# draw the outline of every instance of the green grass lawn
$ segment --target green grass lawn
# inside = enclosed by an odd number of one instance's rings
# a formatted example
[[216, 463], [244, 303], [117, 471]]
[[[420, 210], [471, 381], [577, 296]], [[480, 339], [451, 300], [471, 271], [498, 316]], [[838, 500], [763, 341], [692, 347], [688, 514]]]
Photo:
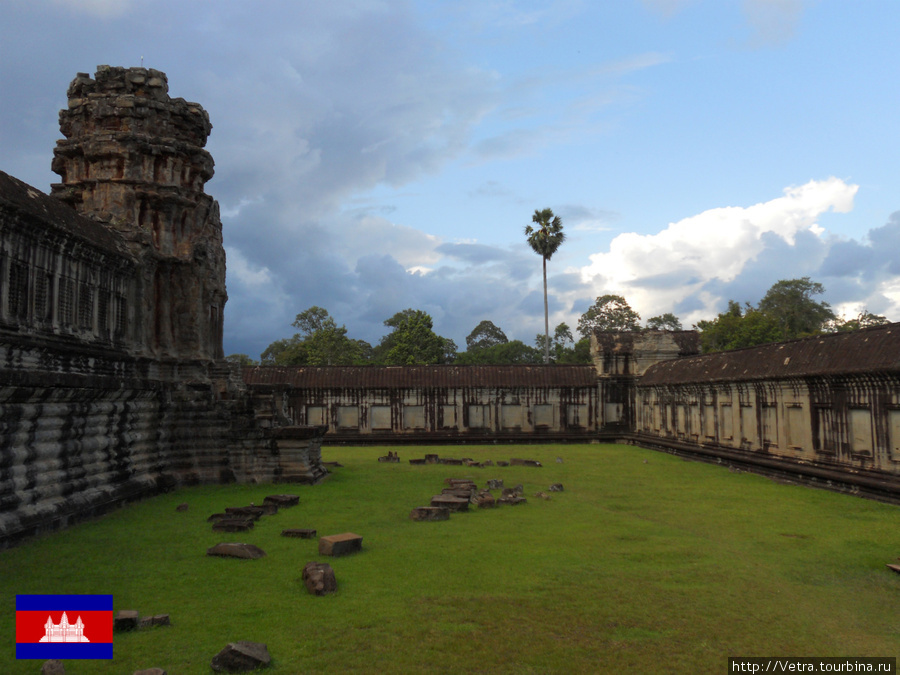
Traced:
[[[0, 615], [7, 646], [0, 653], [1, 673], [39, 673], [40, 661], [14, 661], [15, 594], [37, 593], [113, 593], [115, 609], [136, 609], [144, 616], [168, 612], [174, 625], [116, 635], [113, 661], [66, 661], [66, 673], [128, 673], [158, 665], [173, 675], [210, 672], [209, 661], [229, 640], [266, 642], [273, 659], [269, 673], [667, 673], [726, 673], [728, 656], [896, 656], [900, 654], [899, 577], [884, 566], [900, 557], [900, 508], [772, 480], [633, 447], [612, 445], [503, 446], [400, 448], [401, 464], [376, 463], [387, 448], [325, 447], [325, 460], [344, 464], [318, 486], [259, 485], [198, 487], [160, 496], [0, 553], [0, 587], [6, 608]], [[472, 477], [482, 486], [492, 477], [525, 487], [528, 504], [454, 514], [448, 522], [411, 522], [410, 508], [426, 505], [448, 477]], [[300, 495], [300, 505], [261, 519], [249, 534], [218, 534], [206, 520], [209, 514], [286, 492]], [[315, 528], [320, 536], [350, 531], [363, 535], [363, 553], [335, 559], [318, 557], [317, 541], [280, 537], [283, 528]], [[406, 460], [428, 452], [479, 460], [521, 457], [542, 460], [544, 468], [504, 467], [411, 466]], [[337, 575], [338, 593], [322, 597], [309, 596], [299, 579], [305, 562], [327, 560]], [[242, 541], [260, 546], [269, 554], [256, 562], [206, 557], [206, 548], [220, 541]], [[557, 481], [566, 488], [547, 502], [532, 496]], [[190, 505], [186, 513], [174, 510], [183, 501]]]

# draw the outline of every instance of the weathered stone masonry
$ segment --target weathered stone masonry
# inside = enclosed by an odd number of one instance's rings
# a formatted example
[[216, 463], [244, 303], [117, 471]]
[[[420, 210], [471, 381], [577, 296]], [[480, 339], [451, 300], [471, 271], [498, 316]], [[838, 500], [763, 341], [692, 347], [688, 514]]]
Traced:
[[213, 160], [203, 148], [211, 127], [201, 106], [169, 97], [165, 75], [154, 70], [100, 67], [94, 80], [80, 73], [70, 86], [68, 108], [59, 114], [65, 140], [59, 141], [52, 167], [63, 179], [50, 196], [0, 172], [0, 546], [180, 484], [226, 481], [316, 481], [324, 475], [319, 446], [324, 429], [260, 425], [238, 371], [222, 360], [222, 311], [225, 301], [225, 261], [217, 203], [202, 188], [213, 172]]

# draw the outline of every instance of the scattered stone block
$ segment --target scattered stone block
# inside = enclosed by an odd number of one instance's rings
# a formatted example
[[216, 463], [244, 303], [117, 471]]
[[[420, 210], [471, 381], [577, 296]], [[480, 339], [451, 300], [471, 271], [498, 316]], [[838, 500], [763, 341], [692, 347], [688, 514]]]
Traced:
[[440, 457], [436, 454], [425, 454], [425, 462], [429, 464], [435, 464], [440, 462]]
[[389, 451], [387, 455], [379, 457], [377, 461], [380, 462], [395, 463], [399, 463], [400, 459], [398, 453], [394, 453], [393, 451]]
[[167, 671], [163, 670], [164, 669], [153, 667], [155, 668], [144, 669], [134, 672], [133, 675], [167, 675]]
[[256, 508], [262, 509], [264, 515], [274, 515], [278, 513], [279, 507], [278, 505], [270, 502], [265, 502]]
[[266, 512], [263, 508], [254, 506], [245, 506], [243, 507], [227, 507], [225, 510], [226, 514], [234, 516], [248, 517], [257, 520]]
[[321, 537], [319, 540], [319, 555], [338, 556], [354, 553], [362, 550], [362, 536], [350, 532], [340, 534]]
[[295, 529], [285, 529], [281, 531], [281, 536], [297, 538], [308, 539], [315, 538], [318, 532], [314, 529], [306, 529], [299, 528]]
[[230, 518], [226, 517], [215, 522], [211, 529], [216, 532], [245, 532], [251, 530], [254, 526], [254, 520], [250, 518]]
[[309, 562], [303, 567], [302, 579], [309, 593], [318, 596], [325, 595], [336, 591], [336, 580], [334, 572], [331, 566], [327, 563]]
[[138, 623], [138, 629], [144, 629], [159, 626], [171, 626], [169, 614], [161, 614], [148, 617], [141, 618]]
[[487, 481], [487, 485], [489, 489], [502, 489], [504, 485], [503, 479], [491, 479]]
[[524, 492], [524, 486], [520, 484], [516, 486], [509, 488], [504, 488], [501, 495], [502, 497], [515, 496], [521, 496]]
[[492, 460], [486, 460], [480, 465], [483, 467], [490, 467], [494, 466], [494, 464]]
[[540, 491], [535, 493], [534, 497], [546, 500], [550, 500], [552, 496], [544, 492]]
[[274, 504], [280, 508], [285, 508], [295, 506], [299, 504], [299, 495], [283, 494], [278, 495], [270, 495], [265, 497], [262, 504]]
[[219, 543], [207, 550], [207, 556], [231, 557], [243, 559], [256, 559], [267, 556], [265, 552], [255, 545], [243, 543]]
[[426, 460], [423, 458], [419, 459], [410, 459], [409, 462], [412, 465], [422, 465], [426, 464]]
[[541, 461], [534, 460], [514, 458], [510, 458], [510, 465], [515, 466], [542, 467]]
[[210, 665], [215, 672], [246, 672], [269, 665], [271, 658], [265, 644], [246, 641], [239, 641], [228, 644], [213, 658]]
[[507, 467], [511, 464], [507, 461], [503, 460], [498, 460], [497, 462], [497, 466], [500, 467]]
[[900, 574], [900, 565], [894, 564], [887, 564], [887, 567], [893, 571], [899, 574]]
[[234, 517], [230, 514], [224, 513], [214, 513], [207, 518], [207, 522], [216, 522], [223, 519]]
[[451, 465], [463, 465], [463, 461], [461, 459], [447, 458], [440, 458], [439, 461], [440, 464]]
[[513, 506], [522, 504], [527, 503], [527, 499], [523, 497], [514, 495], [511, 495], [502, 497], [498, 500], [500, 504], [504, 504]]
[[446, 507], [425, 506], [412, 509], [409, 516], [412, 521], [439, 521], [448, 520], [450, 516], [450, 509]]
[[550, 484], [549, 491], [554, 492], [560, 492], [564, 491], [564, 486], [560, 483], [555, 483], [551, 485]]
[[343, 464], [342, 466], [339, 462], [322, 462], [323, 466], [333, 468], [343, 468]]
[[497, 506], [496, 500], [492, 494], [486, 490], [473, 496], [470, 501], [479, 508], [489, 508]]
[[186, 503], [182, 503], [177, 506], [176, 509], [177, 512], [183, 512], [188, 510], [190, 506]]
[[41, 672], [42, 675], [65, 675], [65, 669], [62, 661], [56, 659], [52, 659], [47, 661], [42, 665]]
[[563, 463], [563, 459], [561, 457], [557, 457], [556, 460], [557, 463]]
[[470, 488], [462, 488], [456, 487], [446, 488], [442, 489], [442, 494], [450, 495], [467, 499], [470, 499], [476, 491], [476, 488], [474, 486]]
[[452, 487], [467, 487], [476, 488], [475, 482], [471, 479], [466, 478], [466, 479], [447, 478], [444, 482]]
[[134, 630], [138, 627], [139, 619], [139, 613], [135, 610], [120, 610], [114, 618], [113, 628], [114, 632], [121, 632]]
[[454, 512], [463, 511], [468, 511], [469, 500], [468, 498], [458, 497], [451, 495], [444, 495], [442, 494], [433, 496], [430, 503], [430, 506], [437, 507], [445, 507]]

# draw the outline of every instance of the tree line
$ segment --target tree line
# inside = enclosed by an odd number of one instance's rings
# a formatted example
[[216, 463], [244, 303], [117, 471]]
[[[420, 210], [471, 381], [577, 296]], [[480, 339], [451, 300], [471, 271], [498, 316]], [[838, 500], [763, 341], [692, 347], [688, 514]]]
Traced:
[[[599, 297], [579, 318], [577, 326], [578, 340], [567, 323], [560, 323], [549, 336], [537, 334], [532, 345], [510, 339], [500, 327], [488, 319], [480, 321], [466, 337], [465, 350], [460, 351], [453, 339], [440, 336], [434, 330], [432, 316], [421, 310], [405, 309], [385, 320], [384, 325], [391, 329], [376, 345], [349, 337], [346, 327], [337, 323], [324, 308], [313, 306], [297, 315], [292, 325], [299, 330], [292, 337], [273, 341], [256, 361], [245, 354], [232, 354], [227, 359], [246, 365], [399, 365], [456, 364], [463, 365], [538, 364], [546, 362], [558, 364], [586, 364], [591, 362], [589, 337], [593, 331], [682, 330], [681, 321], [672, 312], [653, 317], [642, 326], [640, 316], [621, 295], [607, 294]], [[888, 318], [863, 310], [855, 319], [845, 320], [837, 317], [828, 303], [814, 299], [825, 291], [822, 284], [803, 278], [777, 281], [756, 305], [729, 300], [726, 310], [711, 320], [700, 321], [693, 327], [700, 332], [701, 351], [705, 353], [729, 350], [826, 333], [849, 331], [888, 323]]]
[[[642, 329], [640, 316], [621, 295], [600, 295], [580, 317], [576, 329], [580, 336], [577, 342], [567, 323], [561, 323], [550, 333], [547, 282], [547, 263], [566, 239], [561, 220], [550, 208], [534, 211], [531, 224], [524, 228], [527, 244], [542, 258], [545, 331], [535, 337], [534, 346], [508, 338], [504, 331], [490, 320], [481, 320], [466, 338], [466, 351], [459, 351], [455, 342], [434, 332], [432, 317], [424, 311], [410, 308], [398, 312], [383, 322], [391, 330], [374, 346], [363, 340], [349, 338], [345, 325], [339, 326], [324, 308], [313, 306], [297, 315], [292, 325], [299, 330], [292, 337], [274, 341], [264, 350], [257, 361], [244, 354], [232, 354], [226, 359], [245, 365], [416, 365], [457, 363], [463, 365], [492, 364], [582, 364], [591, 362], [589, 338], [594, 331], [632, 331]], [[865, 310], [852, 320], [839, 319], [828, 304], [814, 299], [825, 291], [822, 284], [804, 278], [776, 281], [757, 305], [730, 300], [726, 310], [713, 319], [700, 321], [693, 328], [700, 331], [701, 349], [705, 353], [735, 349], [830, 332], [853, 330], [888, 323], [884, 316], [872, 314]], [[673, 313], [667, 313], [648, 319], [645, 328], [652, 330], [682, 330], [681, 322]]]

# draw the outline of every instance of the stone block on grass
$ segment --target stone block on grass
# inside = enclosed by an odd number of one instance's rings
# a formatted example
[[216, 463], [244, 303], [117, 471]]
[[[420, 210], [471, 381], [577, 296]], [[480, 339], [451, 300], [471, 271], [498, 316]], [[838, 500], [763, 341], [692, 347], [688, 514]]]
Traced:
[[302, 528], [291, 528], [287, 529], [282, 529], [281, 536], [296, 538], [309, 539], [316, 537], [317, 533], [316, 529]]
[[189, 508], [189, 504], [185, 503], [181, 503], [176, 507], [176, 511], [181, 512], [187, 511]]
[[233, 516], [252, 518], [252, 519], [257, 520], [263, 515], [265, 515], [265, 511], [263, 508], [254, 506], [245, 506], [243, 507], [227, 507], [225, 510], [226, 514]]
[[210, 665], [215, 672], [247, 672], [270, 665], [271, 659], [265, 644], [246, 641], [239, 641], [228, 644], [213, 658]]
[[454, 512], [468, 511], [469, 499], [464, 497], [458, 497], [451, 495], [442, 495], [433, 496], [430, 503], [430, 506], [437, 507], [445, 507]]
[[141, 669], [143, 670], [134, 671], [133, 675], [167, 675], [167, 671], [161, 668], [155, 668]]
[[254, 520], [250, 518], [227, 517], [218, 520], [213, 524], [212, 529], [215, 532], [245, 532], [251, 530], [254, 526]]
[[114, 632], [121, 632], [134, 630], [138, 627], [139, 619], [139, 613], [135, 610], [120, 610], [114, 618], [113, 628]]
[[62, 661], [55, 659], [50, 659], [52, 660], [45, 661], [41, 669], [41, 675], [65, 675], [65, 669]]
[[299, 504], [299, 496], [290, 494], [280, 494], [278, 495], [270, 495], [265, 497], [263, 501], [264, 504], [270, 503], [274, 504], [280, 508], [285, 508], [295, 506]]
[[410, 519], [414, 521], [439, 521], [448, 520], [450, 516], [450, 509], [446, 507], [425, 506], [427, 507], [415, 507], [410, 513]]
[[515, 458], [511, 458], [509, 463], [513, 466], [541, 467], [543, 466], [540, 461], [535, 460]]
[[207, 556], [230, 557], [244, 559], [256, 559], [267, 556], [265, 552], [255, 545], [243, 543], [225, 543], [223, 542], [207, 549]]
[[336, 590], [336, 578], [332, 568], [328, 563], [313, 562], [309, 562], [303, 567], [302, 579], [309, 593], [315, 595], [320, 596], [335, 592]]
[[362, 536], [350, 532], [334, 535], [324, 536], [319, 539], [319, 554], [329, 556], [335, 557], [354, 553], [362, 550]]

